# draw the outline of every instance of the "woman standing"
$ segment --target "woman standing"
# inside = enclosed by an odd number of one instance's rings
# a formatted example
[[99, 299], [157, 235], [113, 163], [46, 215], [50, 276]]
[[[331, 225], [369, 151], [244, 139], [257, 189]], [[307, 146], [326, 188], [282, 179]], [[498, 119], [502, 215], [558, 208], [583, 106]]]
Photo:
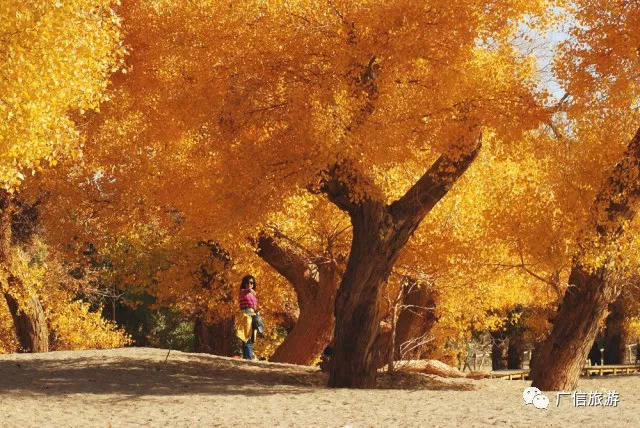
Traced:
[[242, 314], [240, 318], [242, 320], [237, 331], [237, 335], [242, 342], [243, 358], [249, 360], [253, 360], [253, 346], [255, 339], [255, 330], [253, 327], [253, 318], [256, 314], [258, 302], [255, 290], [256, 286], [255, 278], [251, 275], [247, 275], [242, 278], [239, 296], [239, 304]]

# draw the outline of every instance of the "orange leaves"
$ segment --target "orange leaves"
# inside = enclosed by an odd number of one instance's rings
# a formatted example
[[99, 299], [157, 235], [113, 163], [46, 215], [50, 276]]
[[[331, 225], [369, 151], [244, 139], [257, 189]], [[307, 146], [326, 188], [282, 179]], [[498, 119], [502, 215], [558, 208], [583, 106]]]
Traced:
[[[518, 60], [502, 30], [515, 24], [526, 13], [545, 13], [545, 4], [479, 1], [453, 6], [448, 2], [400, 1], [384, 5], [376, 2], [322, 4], [303, 2], [250, 2], [241, 6], [218, 3], [147, 2], [130, 1], [122, 9], [130, 73], [115, 76], [112, 99], [93, 129], [88, 161], [103, 166], [123, 194], [144, 192], [150, 203], [173, 206], [183, 212], [193, 229], [220, 232], [221, 241], [229, 230], [239, 231], [226, 245], [263, 221], [268, 212], [278, 210], [287, 198], [313, 181], [314, 175], [339, 159], [349, 159], [381, 183], [390, 164], [419, 163], [448, 148], [462, 130], [461, 122], [471, 121], [517, 135], [520, 130], [537, 126], [529, 65]], [[489, 31], [501, 48], [494, 53], [478, 46], [477, 38]], [[143, 122], [132, 126], [128, 118], [143, 118]], [[179, 198], [171, 191], [176, 188], [184, 189]]]
[[[487, 309], [519, 303], [554, 302], [552, 287], [536, 278], [563, 277], [594, 194], [620, 153], [621, 143], [637, 116], [626, 111], [637, 96], [638, 13], [632, 2], [577, 1], [576, 18], [580, 22], [559, 54], [555, 71], [572, 98], [557, 109], [550, 109], [534, 55], [526, 56], [516, 42], [522, 24], [543, 32], [557, 17], [552, 8], [565, 2], [513, 0], [354, 2], [267, 1], [223, 2], [215, 1], [129, 0], [119, 10], [128, 53], [124, 72], [114, 74], [108, 95], [102, 95], [108, 72], [119, 63], [118, 20], [112, 16], [106, 0], [100, 2], [102, 14], [88, 18], [88, 30], [62, 12], [96, 3], [68, 0], [62, 10], [45, 9], [54, 17], [71, 19], [72, 26], [44, 26], [71, 46], [61, 53], [52, 37], [41, 39], [42, 49], [28, 51], [12, 38], [11, 87], [1, 93], [17, 94], [10, 109], [0, 101], [0, 114], [12, 120], [0, 123], [0, 156], [7, 182], [19, 182], [20, 177], [79, 148], [79, 135], [65, 113], [70, 109], [92, 109], [108, 97], [97, 115], [82, 115], [85, 157], [61, 178], [79, 186], [57, 186], [55, 193], [62, 196], [58, 213], [74, 212], [76, 222], [101, 238], [112, 232], [137, 250], [140, 260], [118, 259], [127, 266], [121, 280], [133, 282], [154, 266], [162, 266], [153, 290], [160, 300], [178, 305], [185, 314], [210, 311], [223, 316], [233, 311], [233, 286], [204, 292], [194, 270], [203, 264], [214, 269], [197, 240], [214, 239], [233, 254], [237, 272], [259, 272], [274, 286], [260, 295], [267, 307], [294, 304], [291, 292], [270, 270], [255, 259], [247, 239], [271, 227], [313, 252], [349, 253], [347, 217], [306, 192], [319, 174], [337, 161], [348, 161], [372, 180], [353, 181], [348, 174], [337, 177], [352, 184], [354, 201], [373, 196], [387, 203], [401, 196], [442, 152], [460, 153], [459, 142], [482, 127], [484, 146], [475, 164], [432, 212], [411, 243], [402, 263], [438, 275], [443, 319], [462, 330], [465, 323], [488, 327]], [[10, 23], [16, 27], [30, 21], [27, 15]], [[631, 254], [635, 245], [625, 243], [624, 254]], [[459, 314], [470, 307], [469, 317]]]

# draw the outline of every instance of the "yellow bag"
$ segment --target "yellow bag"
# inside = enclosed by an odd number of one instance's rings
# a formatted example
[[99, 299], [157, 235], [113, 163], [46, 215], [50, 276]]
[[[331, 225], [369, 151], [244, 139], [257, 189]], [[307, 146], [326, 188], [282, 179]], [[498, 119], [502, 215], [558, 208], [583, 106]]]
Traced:
[[236, 314], [234, 322], [235, 327], [236, 335], [242, 342], [247, 342], [251, 337], [253, 332], [252, 323], [252, 316], [242, 311]]

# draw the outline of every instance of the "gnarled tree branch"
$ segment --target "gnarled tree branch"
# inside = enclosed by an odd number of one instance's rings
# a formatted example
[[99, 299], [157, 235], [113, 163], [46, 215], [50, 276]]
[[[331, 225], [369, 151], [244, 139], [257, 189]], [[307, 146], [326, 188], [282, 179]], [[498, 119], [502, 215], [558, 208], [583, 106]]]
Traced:
[[258, 251], [257, 255], [266, 262], [291, 283], [298, 297], [299, 306], [303, 306], [309, 304], [313, 299], [318, 286], [318, 281], [312, 273], [312, 262], [306, 258], [292, 250], [284, 247], [278, 244], [275, 239], [265, 234], [261, 234], [256, 241]]

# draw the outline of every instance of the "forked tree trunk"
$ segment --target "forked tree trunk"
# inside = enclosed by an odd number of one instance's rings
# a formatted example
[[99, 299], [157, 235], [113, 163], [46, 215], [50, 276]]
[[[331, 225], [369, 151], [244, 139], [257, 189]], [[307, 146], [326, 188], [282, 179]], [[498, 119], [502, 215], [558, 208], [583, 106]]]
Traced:
[[292, 284], [297, 296], [300, 313], [297, 321], [283, 342], [271, 357], [269, 361], [305, 365], [309, 365], [319, 356], [330, 341], [333, 334], [335, 322], [333, 311], [338, 281], [337, 267], [335, 263], [319, 262], [290, 248], [281, 245], [273, 238], [263, 234], [257, 239], [258, 255], [269, 264]]
[[[379, 304], [382, 288], [402, 250], [422, 220], [464, 172], [476, 157], [481, 145], [477, 129], [472, 128], [455, 144], [459, 152], [455, 158], [443, 154], [409, 190], [404, 196], [390, 205], [384, 205], [381, 191], [347, 162], [334, 165], [324, 173], [318, 191], [326, 194], [332, 202], [350, 215], [353, 231], [352, 245], [346, 269], [337, 294], [335, 307], [336, 327], [334, 337], [335, 351], [330, 372], [329, 387], [371, 388], [376, 384], [376, 351], [374, 345], [380, 319]], [[365, 190], [365, 195], [356, 196], [357, 191]]]
[[4, 296], [6, 301], [14, 323], [16, 335], [20, 345], [20, 352], [34, 353], [37, 352], [49, 352], [49, 337], [47, 323], [45, 314], [39, 300], [35, 296], [29, 297], [29, 306], [26, 310], [20, 307], [17, 300], [9, 293], [5, 291]]
[[235, 351], [234, 347], [235, 335], [234, 322], [233, 318], [222, 320], [211, 324], [207, 323], [200, 318], [197, 318], [194, 325], [195, 342], [194, 347], [194, 351], [200, 353], [206, 353], [225, 356], [233, 356]]
[[609, 305], [618, 297], [620, 290], [610, 279], [608, 261], [611, 257], [606, 257], [599, 265], [588, 268], [582, 266], [580, 259], [585, 253], [594, 248], [606, 248], [613, 245], [624, 229], [624, 225], [635, 217], [640, 201], [640, 130], [639, 128], [626, 150], [621, 161], [617, 164], [608, 180], [597, 196], [591, 212], [591, 222], [579, 244], [580, 251], [576, 254], [569, 279], [569, 286], [556, 315], [550, 335], [536, 349], [530, 372], [533, 385], [543, 390], [568, 390], [575, 389], [580, 373]]

